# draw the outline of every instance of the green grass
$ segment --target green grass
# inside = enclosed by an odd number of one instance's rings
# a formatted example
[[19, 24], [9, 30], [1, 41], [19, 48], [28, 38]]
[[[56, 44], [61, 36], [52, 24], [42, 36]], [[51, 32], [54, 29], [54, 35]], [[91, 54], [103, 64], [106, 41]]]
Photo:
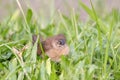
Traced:
[[[16, 10], [13, 14], [6, 18], [0, 24], [0, 80], [120, 80], [120, 11], [114, 9], [109, 13], [104, 14], [104, 17], [99, 15], [98, 14], [96, 10], [95, 11], [94, 6], [92, 2], [91, 3], [92, 8], [91, 9], [81, 2], [79, 2], [79, 4], [89, 16], [89, 18], [86, 22], [82, 22], [79, 18], [81, 16], [77, 14], [74, 10], [75, 9], [71, 9], [71, 14], [68, 18], [65, 14], [64, 16], [59, 10], [53, 17], [51, 17], [49, 21], [47, 21], [45, 25], [36, 17], [35, 12], [34, 12], [30, 9], [29, 8], [25, 14], [18, 0], [16, 0], [16, 1], [19, 6], [20, 10]], [[35, 44], [36, 45], [32, 45], [31, 35], [34, 34], [39, 34], [45, 37], [51, 36], [55, 35], [61, 33], [65, 34], [66, 38], [67, 38], [67, 42], [70, 48], [70, 54], [67, 56], [62, 56], [61, 59], [62, 59], [60, 63], [53, 62], [48, 58], [42, 59], [38, 56], [36, 55], [37, 45], [38, 40]], [[20, 13], [22, 13], [21, 17]], [[44, 28], [41, 27], [44, 26]]]

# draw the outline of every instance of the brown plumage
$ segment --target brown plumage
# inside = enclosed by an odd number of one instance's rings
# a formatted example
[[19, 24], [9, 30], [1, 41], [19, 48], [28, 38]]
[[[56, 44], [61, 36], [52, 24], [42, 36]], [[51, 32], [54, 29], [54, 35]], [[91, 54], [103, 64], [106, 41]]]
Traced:
[[[62, 34], [58, 34], [60, 35], [56, 35], [52, 37], [50, 37], [45, 40], [40, 40], [41, 46], [42, 44], [43, 51], [47, 54], [50, 59], [51, 57], [51, 60], [56, 61], [58, 61], [56, 62], [60, 61], [61, 54], [62, 55], [67, 55], [69, 52], [69, 48], [67, 44], [66, 43], [66, 39], [64, 35]], [[37, 54], [40, 55], [42, 54], [42, 51], [40, 47], [40, 44], [38, 44], [37, 49]], [[35, 35], [33, 35], [33, 44], [34, 44], [37, 38], [37, 36]]]

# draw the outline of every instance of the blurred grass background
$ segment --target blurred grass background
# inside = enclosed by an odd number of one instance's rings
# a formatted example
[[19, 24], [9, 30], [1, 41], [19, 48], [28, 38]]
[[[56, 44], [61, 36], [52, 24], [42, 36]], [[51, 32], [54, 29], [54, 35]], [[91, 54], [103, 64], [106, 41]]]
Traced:
[[[1, 0], [0, 2], [1, 6], [0, 8], [1, 14], [0, 19], [1, 17], [0, 24], [0, 79], [3, 80], [119, 80], [120, 78], [120, 23], [120, 19], [119, 0], [91, 0], [91, 2], [87, 0], [64, 0], [66, 1], [60, 0], [37, 0], [33, 2], [32, 0], [9, 0], [8, 2]], [[45, 37], [51, 36], [61, 33], [66, 35], [68, 45], [70, 46], [70, 54], [66, 57], [62, 55], [62, 61], [60, 63], [52, 62], [49, 58], [43, 59], [36, 55], [37, 44], [32, 45], [31, 34], [39, 34]]]
[[[72, 1], [74, 0], [49, 0], [50, 1], [44, 0], [45, 1], [41, 0], [34, 0], [36, 1], [29, 0], [23, 1], [25, 0], [20, 0], [20, 2], [22, 6], [22, 7], [24, 10], [25, 11], [28, 9], [26, 8], [30, 8], [38, 15], [42, 14], [43, 17], [43, 15], [47, 18], [48, 18], [54, 14], [56, 13], [53, 13], [59, 10], [64, 14], [66, 15], [70, 15], [70, 9], [74, 8], [76, 10], [74, 11], [78, 13], [82, 16], [80, 16], [82, 20], [86, 20], [87, 16], [88, 17], [87, 15], [81, 7], [79, 7], [79, 1], [77, 0]], [[102, 15], [107, 12], [113, 11], [111, 10], [113, 9], [120, 9], [120, 4], [119, 6], [120, 1], [118, 0], [112, 1], [114, 0], [92, 0], [92, 1], [94, 4], [95, 9]], [[2, 20], [9, 15], [11, 15], [15, 10], [16, 9], [18, 8], [18, 5], [17, 5], [15, 0], [7, 0], [9, 1], [0, 0], [0, 6], [1, 4], [0, 11], [1, 11], [0, 16], [0, 20]], [[90, 2], [87, 0], [80, 0], [83, 2], [88, 6], [90, 7]], [[101, 13], [102, 12], [104, 13]]]

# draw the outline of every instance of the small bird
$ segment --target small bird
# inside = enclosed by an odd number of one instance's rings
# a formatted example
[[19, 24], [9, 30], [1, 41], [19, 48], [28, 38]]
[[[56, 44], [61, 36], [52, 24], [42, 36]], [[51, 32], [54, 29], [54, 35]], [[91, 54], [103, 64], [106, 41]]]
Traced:
[[[60, 61], [60, 57], [63, 55], [68, 55], [69, 51], [69, 48], [67, 44], [66, 43], [66, 39], [64, 35], [63, 34], [60, 34], [56, 35], [52, 37], [50, 37], [44, 40], [42, 40], [38, 39], [41, 41], [39, 41], [41, 44], [42, 48], [41, 50], [40, 44], [38, 42], [37, 49], [37, 54], [41, 56], [42, 56], [42, 49], [43, 49], [43, 50], [52, 61], [59, 62]], [[37, 36], [35, 35], [32, 36], [33, 42], [33, 44], [36, 42]]]

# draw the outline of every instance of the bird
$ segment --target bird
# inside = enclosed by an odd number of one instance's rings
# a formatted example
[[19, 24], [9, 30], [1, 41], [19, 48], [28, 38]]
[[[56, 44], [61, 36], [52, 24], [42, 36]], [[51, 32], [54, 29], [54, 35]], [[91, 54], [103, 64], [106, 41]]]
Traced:
[[[66, 39], [64, 35], [63, 34], [59, 34], [51, 37], [49, 37], [44, 40], [39, 38], [38, 44], [37, 47], [37, 54], [40, 56], [42, 56], [43, 51], [52, 61], [59, 62], [61, 60], [61, 56], [64, 55], [68, 55], [69, 53], [69, 47], [67, 43], [66, 44]], [[32, 43], [34, 44], [35, 43], [37, 39], [37, 35], [33, 35], [32, 38]]]

